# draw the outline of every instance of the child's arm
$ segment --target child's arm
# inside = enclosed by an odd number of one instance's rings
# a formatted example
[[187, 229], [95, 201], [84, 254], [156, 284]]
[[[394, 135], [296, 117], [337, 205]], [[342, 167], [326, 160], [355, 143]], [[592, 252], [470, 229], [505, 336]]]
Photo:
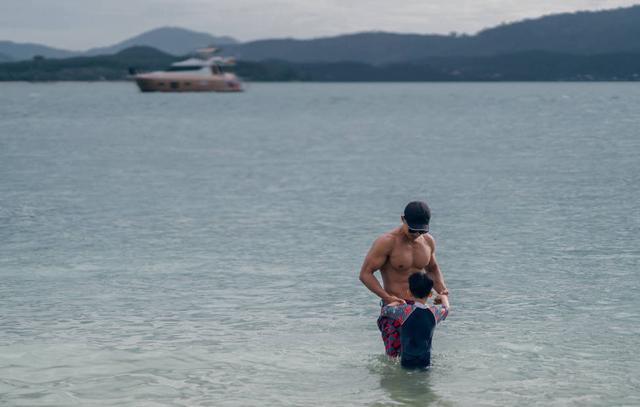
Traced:
[[429, 306], [435, 318], [437, 324], [445, 320], [449, 313], [450, 309], [450, 305], [448, 299], [448, 295], [439, 295], [434, 302], [434, 304], [441, 304], [439, 305]]

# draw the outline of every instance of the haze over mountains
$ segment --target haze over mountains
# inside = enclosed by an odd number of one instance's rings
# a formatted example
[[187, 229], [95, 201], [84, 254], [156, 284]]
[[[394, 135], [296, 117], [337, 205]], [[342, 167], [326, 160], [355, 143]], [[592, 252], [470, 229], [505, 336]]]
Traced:
[[431, 57], [466, 56], [485, 56], [534, 50], [583, 55], [626, 52], [640, 52], [640, 6], [601, 11], [558, 14], [502, 25], [484, 30], [475, 35], [436, 35], [402, 34], [378, 32], [348, 34], [339, 36], [306, 40], [286, 39], [271, 39], [241, 43], [229, 37], [219, 36], [173, 27], [158, 28], [110, 46], [94, 48], [84, 52], [75, 52], [53, 48], [38, 44], [21, 44], [0, 40], [0, 61], [30, 59], [37, 55], [47, 58], [61, 58], [116, 53], [131, 46], [149, 46], [173, 55], [184, 55], [197, 48], [213, 44], [224, 49], [224, 53], [245, 61], [277, 60], [300, 63], [319, 62], [325, 63], [347, 61], [378, 64], [425, 60]]

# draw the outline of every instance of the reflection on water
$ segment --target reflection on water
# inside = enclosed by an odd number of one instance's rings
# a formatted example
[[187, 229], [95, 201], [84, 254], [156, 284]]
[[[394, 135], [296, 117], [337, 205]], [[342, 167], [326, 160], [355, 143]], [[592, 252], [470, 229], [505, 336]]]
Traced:
[[377, 355], [370, 363], [369, 369], [372, 375], [379, 375], [380, 385], [390, 400], [376, 402], [372, 406], [378, 407], [387, 406], [409, 406], [450, 405], [441, 399], [433, 390], [431, 386], [431, 376], [437, 372], [432, 369], [408, 370], [401, 367], [399, 359], [395, 360], [391, 359], [384, 355]]

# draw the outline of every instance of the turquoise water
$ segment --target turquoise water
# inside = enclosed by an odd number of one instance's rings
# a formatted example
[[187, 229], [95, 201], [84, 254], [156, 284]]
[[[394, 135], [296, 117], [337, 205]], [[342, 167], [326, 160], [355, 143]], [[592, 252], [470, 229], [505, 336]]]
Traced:
[[[252, 84], [244, 94], [140, 94], [132, 83], [61, 83], [57, 84], [0, 84], [0, 404], [10, 406], [289, 406], [312, 405], [502, 406], [506, 405], [575, 406], [640, 405], [640, 277], [640, 84]], [[435, 334], [433, 368], [428, 373], [408, 373], [385, 359], [376, 326], [377, 300], [357, 279], [361, 262], [374, 237], [398, 224], [403, 205], [416, 198], [431, 203], [438, 259], [450, 289], [453, 312]]]

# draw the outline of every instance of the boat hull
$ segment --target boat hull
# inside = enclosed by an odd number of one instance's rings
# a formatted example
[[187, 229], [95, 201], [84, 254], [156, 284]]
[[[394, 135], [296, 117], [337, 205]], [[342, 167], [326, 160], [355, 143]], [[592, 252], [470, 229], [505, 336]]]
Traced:
[[156, 78], [137, 76], [133, 78], [142, 92], [239, 92], [243, 91], [241, 82], [235, 79], [199, 78], [178, 79], [176, 78]]

